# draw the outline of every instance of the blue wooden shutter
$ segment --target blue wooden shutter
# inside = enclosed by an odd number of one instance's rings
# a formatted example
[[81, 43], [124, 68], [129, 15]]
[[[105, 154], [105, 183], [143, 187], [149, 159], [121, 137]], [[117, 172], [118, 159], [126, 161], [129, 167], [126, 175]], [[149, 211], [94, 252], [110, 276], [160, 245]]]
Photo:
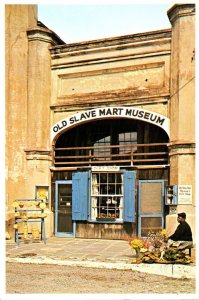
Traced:
[[87, 220], [88, 218], [88, 198], [89, 192], [88, 185], [89, 173], [87, 172], [80, 172], [76, 173], [73, 173], [72, 176], [72, 219], [75, 220]]
[[123, 218], [125, 222], [135, 222], [135, 186], [136, 172], [134, 171], [124, 171], [124, 216]]

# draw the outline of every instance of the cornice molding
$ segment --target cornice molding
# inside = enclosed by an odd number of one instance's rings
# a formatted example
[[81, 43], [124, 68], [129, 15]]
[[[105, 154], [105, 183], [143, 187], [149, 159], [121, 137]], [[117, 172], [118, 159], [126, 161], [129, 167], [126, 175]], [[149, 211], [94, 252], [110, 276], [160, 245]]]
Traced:
[[107, 103], [111, 105], [115, 104], [124, 105], [132, 105], [136, 106], [141, 105], [149, 105], [160, 104], [167, 105], [170, 95], [167, 93], [162, 93], [155, 91], [150, 95], [148, 94], [153, 91], [148, 92], [145, 96], [143, 93], [147, 91], [139, 91], [127, 90], [129, 91], [122, 90], [124, 91], [119, 91], [96, 93], [88, 93], [83, 95], [75, 96], [58, 97], [58, 102], [53, 104], [49, 107], [55, 112], [62, 112], [70, 110], [70, 108], [74, 109], [74, 107], [82, 108], [89, 107], [103, 106]]
[[161, 30], [141, 33], [129, 35], [115, 37], [95, 40], [87, 41], [76, 43], [67, 44], [59, 46], [56, 46], [50, 49], [52, 55], [54, 54], [67, 53], [80, 51], [84, 50], [85, 51], [103, 48], [112, 47], [128, 47], [131, 43], [135, 44], [136, 43], [143, 43], [148, 41], [149, 42], [155, 41], [159, 43], [161, 39], [171, 39], [171, 29], [163, 29], [165, 30]]
[[27, 30], [28, 41], [30, 42], [35, 41], [39, 41], [51, 44], [51, 46], [55, 46], [59, 44], [64, 44], [63, 40], [60, 39], [54, 32], [49, 29], [43, 24], [40, 22], [38, 22], [36, 26]]
[[172, 25], [176, 22], [177, 19], [181, 17], [185, 17], [195, 15], [195, 4], [187, 3], [183, 4], [176, 4], [171, 7], [167, 12], [168, 17]]

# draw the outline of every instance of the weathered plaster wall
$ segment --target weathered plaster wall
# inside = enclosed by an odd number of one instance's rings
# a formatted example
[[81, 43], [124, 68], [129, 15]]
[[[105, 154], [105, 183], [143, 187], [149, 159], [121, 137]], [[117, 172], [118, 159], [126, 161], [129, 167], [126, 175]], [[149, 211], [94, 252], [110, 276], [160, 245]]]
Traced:
[[170, 51], [171, 31], [169, 29], [155, 32], [87, 42], [75, 44], [59, 46], [51, 49], [52, 63], [52, 87], [51, 102], [52, 116], [51, 123], [52, 125], [59, 120], [79, 110], [95, 107], [111, 105], [131, 105], [145, 108], [162, 114], [168, 116], [167, 104], [169, 95], [170, 55]]
[[13, 209], [11, 204], [15, 198], [25, 196], [28, 192], [26, 161], [26, 156], [24, 150], [26, 146], [27, 134], [27, 94], [28, 72], [28, 41], [26, 32], [27, 28], [35, 25], [37, 21], [37, 7], [34, 5], [5, 5], [5, 28], [6, 34], [5, 39], [6, 47], [5, 49], [6, 59], [6, 139], [6, 206], [7, 210], [6, 219], [11, 228], [12, 226]]
[[[172, 36], [171, 59], [171, 86], [170, 109], [171, 131], [170, 162], [170, 185], [178, 184], [180, 185], [187, 184], [192, 185], [192, 204], [186, 205], [177, 205], [177, 212], [185, 211], [188, 215], [188, 219], [193, 230], [193, 234], [195, 235], [195, 161], [195, 77], [195, 59], [194, 55], [195, 49], [195, 8], [194, 4], [182, 4], [178, 5], [175, 5], [167, 12], [172, 25]], [[173, 216], [167, 216], [167, 224], [171, 224], [176, 222]]]
[[[50, 68], [51, 60], [49, 51], [49, 47], [59, 44], [63, 44], [63, 41], [54, 33], [37, 20], [37, 5], [6, 5], [5, 14], [6, 48], [6, 123], [7, 127], [6, 136], [6, 164], [7, 168], [6, 189], [6, 203], [7, 211], [6, 218], [9, 232], [13, 235], [13, 222], [14, 210], [12, 206], [13, 201], [18, 198], [35, 198], [35, 186], [50, 186], [51, 178], [50, 170], [51, 160], [50, 141], [49, 137], [50, 125], [50, 113], [51, 73]], [[53, 226], [51, 226], [47, 233], [53, 233]], [[52, 223], [52, 219], [46, 221]]]

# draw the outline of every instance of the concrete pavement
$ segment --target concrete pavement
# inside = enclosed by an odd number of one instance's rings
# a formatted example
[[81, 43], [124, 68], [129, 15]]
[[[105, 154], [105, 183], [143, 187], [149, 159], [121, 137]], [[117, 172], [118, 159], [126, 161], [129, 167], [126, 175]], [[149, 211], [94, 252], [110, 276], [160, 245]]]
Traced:
[[[133, 263], [134, 253], [132, 253], [127, 241], [119, 240], [88, 239], [51, 237], [47, 239], [47, 243], [45, 245], [42, 241], [35, 243], [31, 241], [28, 243], [20, 242], [18, 247], [13, 240], [6, 241], [6, 261], [11, 262], [46, 264], [53, 264], [66, 265], [83, 266], [97, 268], [128, 269], [154, 274], [158, 274], [178, 278], [195, 278], [196, 272], [196, 267], [195, 262], [189, 265], [175, 264], [137, 264]], [[195, 249], [193, 249], [192, 254], [195, 258]]]

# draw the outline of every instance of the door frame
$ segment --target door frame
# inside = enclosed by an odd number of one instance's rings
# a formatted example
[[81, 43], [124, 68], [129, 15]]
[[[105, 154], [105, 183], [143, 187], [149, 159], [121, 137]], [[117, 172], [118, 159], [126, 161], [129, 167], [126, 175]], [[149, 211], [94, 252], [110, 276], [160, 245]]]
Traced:
[[[162, 221], [162, 227], [164, 228], [164, 195], [164, 179], [155, 179], [153, 180], [139, 180], [138, 184], [139, 188], [138, 199], [138, 236], [141, 237], [141, 218], [144, 217], [161, 217]], [[141, 211], [141, 183], [143, 183], [144, 182], [161, 182], [162, 184], [161, 196], [162, 198], [162, 213], [160, 214], [141, 214], [140, 209]]]
[[[76, 229], [76, 221], [75, 223], [72, 219], [72, 232], [59, 232], [57, 231], [58, 219], [58, 186], [61, 185], [65, 185], [70, 184], [72, 189], [72, 180], [56, 180], [55, 183], [55, 217], [54, 215], [55, 224], [54, 229], [55, 227], [55, 236], [60, 237], [75, 237]], [[72, 198], [72, 195], [71, 196]]]

